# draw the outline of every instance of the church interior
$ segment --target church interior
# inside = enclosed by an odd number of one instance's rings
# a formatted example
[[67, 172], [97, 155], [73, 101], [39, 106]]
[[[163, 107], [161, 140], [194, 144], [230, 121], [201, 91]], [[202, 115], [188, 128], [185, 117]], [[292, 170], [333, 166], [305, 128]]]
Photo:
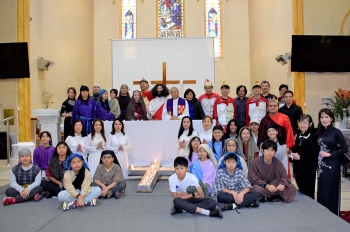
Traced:
[[[113, 81], [112, 40], [133, 39], [159, 39], [159, 28], [165, 25], [167, 19], [159, 20], [160, 15], [159, 0], [134, 0], [136, 14], [134, 16], [135, 29], [132, 35], [126, 33], [124, 17], [131, 17], [131, 13], [124, 13], [124, 4], [130, 4], [130, 0], [0, 0], [0, 43], [27, 42], [29, 51], [29, 63], [30, 77], [0, 79], [0, 121], [12, 116], [17, 116], [10, 121], [0, 123], [0, 131], [8, 131], [12, 146], [10, 166], [8, 166], [7, 150], [1, 150], [0, 159], [0, 198], [5, 196], [5, 190], [8, 186], [11, 167], [17, 164], [18, 160], [13, 158], [13, 154], [29, 143], [37, 146], [40, 142], [37, 137], [37, 117], [33, 111], [46, 109], [60, 109], [63, 101], [67, 99], [67, 88], [74, 87], [78, 90], [81, 85], [87, 85], [92, 90], [95, 83], [108, 90], [115, 88]], [[231, 86], [230, 97], [236, 98], [235, 88], [240, 85], [246, 86], [248, 90], [247, 97], [251, 96], [254, 83], [265, 81], [270, 83], [270, 93], [280, 97], [278, 86], [285, 83], [294, 93], [294, 99], [304, 112], [312, 116], [316, 127], [318, 123], [318, 113], [335, 95], [335, 91], [350, 89], [350, 72], [291, 72], [291, 61], [282, 66], [275, 58], [280, 55], [291, 52], [292, 35], [339, 35], [350, 36], [350, 0], [209, 0], [217, 3], [221, 7], [218, 24], [220, 34], [219, 43], [220, 54], [215, 56], [213, 65], [214, 71], [213, 78], [214, 92], [220, 93], [220, 87], [224, 81]], [[0, 207], [0, 231], [73, 231], [80, 230], [95, 231], [99, 230], [150, 231], [158, 230], [171, 231], [221, 231], [234, 228], [238, 231], [348, 231], [350, 227], [350, 212], [347, 220], [341, 220], [315, 201], [298, 192], [293, 203], [285, 204], [281, 202], [261, 204], [259, 209], [243, 209], [241, 214], [237, 215], [235, 211], [224, 213], [224, 220], [208, 219], [199, 215], [191, 216], [187, 213], [182, 215], [170, 216], [169, 211], [172, 204], [172, 198], [167, 180], [160, 179], [151, 193], [136, 193], [138, 180], [132, 178], [127, 181], [127, 188], [119, 200], [101, 200], [96, 207], [88, 207], [67, 213], [62, 211], [57, 199], [44, 199], [39, 203], [30, 202], [15, 206]], [[169, 3], [182, 3], [182, 24], [173, 19], [172, 28], [182, 28], [171, 33], [175, 37], [211, 37], [206, 34], [208, 24], [206, 0], [169, 0]], [[341, 211], [350, 211], [350, 178], [341, 178]], [[48, 61], [47, 70], [39, 69], [38, 60]], [[345, 126], [342, 130], [344, 135], [350, 137], [350, 128]], [[163, 79], [161, 72], [158, 76], [146, 77], [153, 80]], [[139, 89], [139, 85], [131, 85], [129, 93]], [[202, 89], [202, 81], [197, 81], [196, 84]], [[122, 82], [124, 77], [118, 76], [118, 80]], [[133, 79], [140, 80], [142, 75]]]

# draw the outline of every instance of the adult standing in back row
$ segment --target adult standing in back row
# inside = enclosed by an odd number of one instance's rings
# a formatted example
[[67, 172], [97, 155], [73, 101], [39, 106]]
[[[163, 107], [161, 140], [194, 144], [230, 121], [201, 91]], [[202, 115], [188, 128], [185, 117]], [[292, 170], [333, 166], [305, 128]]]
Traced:
[[266, 116], [266, 111], [268, 103], [268, 102], [265, 98], [260, 95], [261, 89], [260, 83], [257, 80], [252, 87], [253, 96], [248, 99], [246, 105], [246, 126], [249, 126], [250, 121], [256, 121], [260, 124], [261, 119]]
[[85, 134], [90, 134], [91, 132], [92, 121], [94, 116], [94, 107], [95, 103], [93, 99], [89, 97], [89, 89], [87, 86], [83, 85], [80, 88], [80, 94], [77, 100], [74, 105], [72, 115], [71, 124], [72, 124], [78, 119], [82, 120], [84, 131], [85, 129]]
[[294, 134], [296, 134], [298, 127], [298, 122], [299, 118], [303, 113], [302, 108], [294, 103], [293, 96], [294, 95], [292, 91], [287, 91], [284, 93], [284, 97], [285, 105], [279, 109], [279, 112], [285, 114], [289, 117], [293, 130]]
[[247, 89], [246, 86], [242, 85], [241, 85], [237, 87], [236, 91], [237, 97], [234, 99], [236, 104], [236, 117], [237, 127], [240, 128], [246, 125], [246, 105], [248, 98], [247, 96], [246, 98], [247, 93]]
[[206, 116], [211, 116], [209, 117], [213, 118], [213, 110], [214, 102], [221, 97], [220, 96], [220, 95], [216, 93], [213, 93], [213, 86], [212, 81], [211, 83], [209, 79], [206, 79], [204, 83], [204, 87], [205, 93], [199, 96], [198, 100], [201, 104], [204, 112]]

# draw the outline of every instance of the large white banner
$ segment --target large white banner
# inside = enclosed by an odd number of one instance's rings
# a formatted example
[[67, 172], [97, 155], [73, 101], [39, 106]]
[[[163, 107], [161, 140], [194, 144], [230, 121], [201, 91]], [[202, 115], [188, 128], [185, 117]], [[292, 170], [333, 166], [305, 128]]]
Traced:
[[[163, 76], [163, 68], [162, 63], [166, 61], [166, 76], [167, 80], [196, 80], [197, 84], [184, 84], [166, 85], [169, 89], [174, 86], [179, 88], [181, 98], [186, 88], [192, 88], [198, 97], [200, 94], [204, 93], [203, 87], [205, 79], [210, 79], [214, 84], [214, 51], [213, 38], [199, 37], [197, 38], [138, 39], [122, 40], [112, 40], [112, 62], [113, 88], [119, 89], [122, 84], [128, 84], [131, 91], [139, 89], [139, 85], [133, 85], [133, 81], [138, 81], [144, 78], [148, 80], [162, 80]], [[154, 85], [150, 84], [150, 90]]]

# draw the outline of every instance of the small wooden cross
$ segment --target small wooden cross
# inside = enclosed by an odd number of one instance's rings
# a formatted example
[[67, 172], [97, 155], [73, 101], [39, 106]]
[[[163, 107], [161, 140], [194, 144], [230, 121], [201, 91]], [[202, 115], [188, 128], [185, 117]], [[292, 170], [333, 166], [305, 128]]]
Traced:
[[[151, 80], [151, 84], [165, 84], [163, 85], [172, 84], [180, 84], [180, 80], [167, 80], [166, 77], [166, 62], [164, 62], [162, 63], [163, 69], [163, 79], [161, 80]], [[183, 84], [196, 84], [196, 80], [185, 80], [184, 79]], [[140, 83], [140, 81], [133, 81], [133, 85], [139, 85]]]

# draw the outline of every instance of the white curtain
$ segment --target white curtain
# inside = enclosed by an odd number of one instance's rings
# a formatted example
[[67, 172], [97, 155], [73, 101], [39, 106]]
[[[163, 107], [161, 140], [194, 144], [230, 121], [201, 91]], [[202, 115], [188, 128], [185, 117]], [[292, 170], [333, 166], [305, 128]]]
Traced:
[[[112, 41], [112, 62], [113, 88], [119, 89], [121, 84], [127, 84], [131, 90], [130, 93], [134, 90], [139, 89], [139, 85], [132, 85], [133, 81], [138, 81], [142, 78], [149, 80], [162, 80], [162, 63], [166, 61], [167, 69], [167, 80], [197, 80], [197, 85], [188, 84], [184, 85], [167, 85], [169, 89], [174, 86], [179, 88], [181, 97], [183, 97], [183, 92], [188, 88], [192, 88], [197, 96], [204, 93], [203, 86], [205, 79], [210, 79], [214, 84], [214, 55], [213, 38], [199, 37], [197, 38], [156, 39], [113, 40]], [[150, 90], [151, 88], [155, 85], [150, 85]]]

